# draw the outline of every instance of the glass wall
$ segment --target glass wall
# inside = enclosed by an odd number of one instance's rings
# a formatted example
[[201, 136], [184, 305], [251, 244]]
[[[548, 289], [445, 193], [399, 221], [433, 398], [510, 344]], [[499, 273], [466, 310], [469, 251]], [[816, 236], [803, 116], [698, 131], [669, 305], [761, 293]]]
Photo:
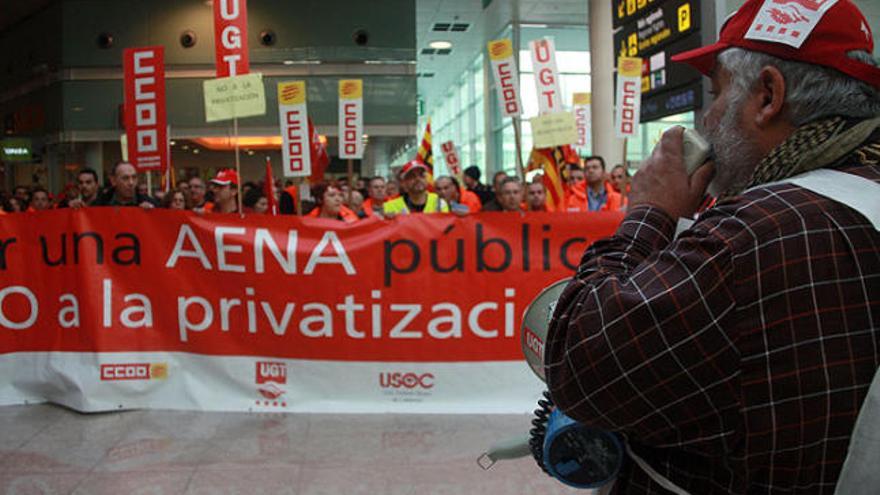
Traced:
[[[420, 118], [419, 134], [411, 146], [397, 154], [393, 165], [400, 166], [415, 155], [429, 117], [433, 133], [432, 137], [436, 176], [448, 173], [440, 148], [440, 144], [450, 140], [455, 143], [463, 166], [476, 165], [482, 170], [484, 181], [499, 169], [511, 174], [516, 173], [516, 147], [513, 120], [502, 116], [495, 91], [495, 84], [488, 59], [481, 53], [476, 53], [468, 67], [447, 90], [442, 98], [426, 102], [426, 114]], [[556, 26], [508, 25], [504, 30], [490, 39], [511, 38], [518, 49], [518, 62], [521, 96], [524, 112], [521, 118], [522, 160], [525, 165], [532, 145], [531, 129], [528, 120], [538, 114], [538, 99], [528, 42], [546, 37], [555, 40], [557, 67], [560, 74], [560, 87], [565, 105], [570, 108], [573, 92], [591, 92], [590, 58], [588, 32], [585, 26]], [[693, 127], [693, 111], [640, 125], [638, 137], [628, 141], [627, 158], [633, 170], [650, 153], [663, 131], [674, 125]], [[577, 151], [584, 157], [593, 153], [590, 143]]]

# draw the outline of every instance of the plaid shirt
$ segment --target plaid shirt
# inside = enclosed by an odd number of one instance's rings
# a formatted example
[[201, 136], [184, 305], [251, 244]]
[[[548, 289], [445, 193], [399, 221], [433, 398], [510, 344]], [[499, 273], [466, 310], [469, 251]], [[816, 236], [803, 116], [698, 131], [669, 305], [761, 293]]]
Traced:
[[[614, 237], [596, 242], [585, 254], [576, 277], [559, 300], [546, 343], [546, 370], [552, 397], [558, 406], [580, 422], [626, 433], [632, 449], [660, 473], [691, 494], [832, 494], [842, 466], [854, 422], [880, 360], [880, 233], [856, 211], [797, 186], [782, 184], [755, 189], [719, 204], [703, 214], [690, 230], [673, 240], [676, 222], [662, 211], [646, 206], [631, 209]], [[639, 467], [626, 463], [614, 491], [619, 494], [666, 494]], [[880, 165], [864, 159], [844, 170], [880, 182]]]

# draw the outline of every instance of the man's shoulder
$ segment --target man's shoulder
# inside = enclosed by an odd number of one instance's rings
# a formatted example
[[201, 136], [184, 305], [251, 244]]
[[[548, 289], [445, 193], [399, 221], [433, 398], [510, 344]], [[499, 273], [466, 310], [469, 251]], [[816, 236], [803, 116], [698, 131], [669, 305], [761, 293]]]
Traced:
[[[861, 224], [870, 225], [868, 221], [846, 205], [799, 186], [783, 181], [755, 187], [737, 196], [719, 201], [715, 206], [701, 215], [695, 227], [718, 229], [728, 232], [730, 237], [746, 241], [750, 244], [773, 238], [782, 238], [800, 233], [829, 229], [844, 228]], [[880, 165], [846, 167], [839, 170], [866, 178], [880, 184]]]

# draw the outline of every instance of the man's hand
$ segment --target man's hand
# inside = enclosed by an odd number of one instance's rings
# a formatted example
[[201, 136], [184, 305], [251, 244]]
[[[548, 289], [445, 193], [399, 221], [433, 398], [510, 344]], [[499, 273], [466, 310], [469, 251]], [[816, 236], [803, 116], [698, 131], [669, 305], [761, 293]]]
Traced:
[[84, 202], [79, 197], [68, 202], [68, 206], [72, 209], [80, 209], [86, 206]]
[[139, 206], [143, 209], [152, 209], [156, 207], [151, 203], [147, 201], [143, 201]]
[[682, 148], [683, 128], [677, 126], [666, 131], [648, 159], [644, 163], [633, 179], [629, 205], [630, 209], [640, 205], [649, 205], [659, 208], [674, 218], [691, 218], [702, 202], [707, 187], [714, 174], [714, 165], [710, 162], [700, 167], [689, 177], [683, 163]]

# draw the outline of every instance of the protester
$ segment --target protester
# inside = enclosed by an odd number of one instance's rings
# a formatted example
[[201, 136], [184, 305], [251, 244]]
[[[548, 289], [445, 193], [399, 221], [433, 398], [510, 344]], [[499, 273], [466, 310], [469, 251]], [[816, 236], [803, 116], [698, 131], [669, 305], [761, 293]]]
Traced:
[[386, 200], [391, 200], [400, 197], [401, 189], [399, 180], [395, 179], [389, 179], [386, 184]]
[[363, 205], [364, 213], [368, 216], [378, 215], [383, 217], [383, 205], [387, 198], [386, 180], [381, 176], [377, 176], [370, 179], [367, 183], [368, 196]]
[[630, 190], [630, 178], [628, 170], [626, 166], [619, 164], [611, 169], [609, 183], [614, 192], [620, 194], [621, 198], [621, 207], [624, 208], [628, 205], [628, 197]]
[[[205, 208], [205, 211], [209, 211], [215, 213], [238, 213], [238, 192], [237, 187], [239, 183], [239, 177], [236, 171], [232, 169], [222, 169], [217, 174], [209, 183], [214, 200], [213, 204]], [[193, 185], [191, 182], [191, 189]]]
[[448, 212], [448, 204], [436, 194], [427, 190], [428, 185], [427, 178], [427, 166], [416, 160], [412, 160], [403, 167], [401, 175], [405, 192], [400, 197], [385, 202], [383, 206], [385, 217], [391, 217], [399, 214], [420, 213], [429, 213]]
[[523, 212], [522, 201], [523, 203], [523, 190], [522, 185], [519, 179], [515, 177], [506, 177], [501, 181], [499, 189], [500, 194], [498, 194], [501, 207], [503, 212]]
[[131, 164], [127, 162], [119, 162], [111, 169], [110, 176], [113, 184], [111, 188], [106, 191], [104, 195], [95, 202], [93, 206], [139, 206], [145, 209], [153, 208], [158, 205], [154, 199], [143, 195], [137, 192], [137, 173], [135, 167]]
[[491, 201], [494, 197], [492, 190], [487, 185], [480, 183], [481, 172], [478, 166], [473, 165], [464, 169], [463, 174], [463, 180], [467, 189], [477, 195], [482, 206]]
[[584, 181], [571, 185], [567, 202], [568, 211], [618, 211], [621, 206], [621, 197], [619, 193], [613, 191], [610, 185], [606, 185], [605, 178], [605, 162], [601, 156], [592, 156], [585, 159]]
[[192, 177], [188, 182], [189, 186], [190, 196], [193, 210], [198, 211], [209, 211], [213, 208], [213, 204], [207, 199], [207, 188], [205, 182], [199, 177]]
[[351, 223], [358, 221], [357, 215], [343, 204], [343, 193], [337, 183], [333, 183], [321, 182], [311, 187], [311, 193], [315, 203], [315, 208], [307, 215], [311, 217], [333, 219]]
[[24, 186], [16, 186], [13, 190], [13, 197], [17, 199], [22, 208], [22, 211], [25, 211], [28, 207], [30, 200], [30, 193], [28, 188]]
[[92, 206], [98, 201], [99, 185], [97, 172], [90, 168], [82, 168], [77, 174], [77, 185], [80, 197], [69, 200], [67, 205], [72, 208], [81, 208], [85, 206]]
[[28, 211], [41, 211], [51, 209], [52, 206], [48, 191], [40, 185], [32, 189], [31, 194], [31, 200]]
[[501, 183], [508, 177], [505, 171], [497, 171], [493, 177], [493, 196], [491, 200], [486, 203], [483, 203], [482, 211], [502, 211], [503, 209], [501, 205]]
[[469, 191], [461, 186], [456, 178], [449, 176], [440, 176], [435, 181], [435, 188], [438, 194], [449, 206], [450, 212], [460, 216], [464, 216], [471, 213], [475, 213], [480, 211], [481, 205], [478, 197], [473, 192]]
[[[633, 179], [628, 213], [614, 236], [592, 245], [556, 306], [544, 347], [547, 379], [554, 404], [578, 422], [622, 433], [631, 453], [613, 487], [617, 494], [869, 494], [878, 491], [876, 410], [858, 418], [869, 431], [852, 439], [854, 424], [880, 364], [880, 235], [875, 210], [862, 206], [876, 199], [880, 176], [880, 70], [871, 56], [873, 44], [865, 19], [850, 0], [830, 1], [820, 13], [811, 10], [816, 25], [798, 33], [797, 47], [767, 34], [782, 29], [766, 11], [775, 3], [749, 0], [722, 27], [719, 43], [672, 57], [692, 65], [710, 78], [714, 101], [705, 109], [704, 130], [715, 152], [714, 162], [688, 175], [682, 160], [682, 128], [668, 130]], [[704, 199], [709, 183], [721, 200], [676, 237], [677, 219], [690, 219]], [[867, 466], [858, 464], [861, 457], [875, 460]]]
[[528, 184], [526, 192], [527, 196], [526, 201], [528, 211], [548, 211], [546, 200], [546, 190], [540, 176]]
[[262, 214], [267, 214], [269, 207], [269, 202], [262, 188], [256, 187], [251, 187], [243, 196], [242, 205], [245, 213]]
[[191, 209], [191, 201], [183, 190], [179, 189], [175, 189], [167, 193], [161, 200], [161, 207], [166, 209], [185, 210]]
[[364, 200], [363, 196], [359, 190], [355, 189], [350, 192], [345, 205], [360, 219], [365, 218], [367, 215], [363, 208]]
[[17, 213], [21, 212], [25, 210], [19, 198], [14, 196], [10, 196], [12, 197], [7, 198], [3, 205], [3, 210], [7, 213]]

